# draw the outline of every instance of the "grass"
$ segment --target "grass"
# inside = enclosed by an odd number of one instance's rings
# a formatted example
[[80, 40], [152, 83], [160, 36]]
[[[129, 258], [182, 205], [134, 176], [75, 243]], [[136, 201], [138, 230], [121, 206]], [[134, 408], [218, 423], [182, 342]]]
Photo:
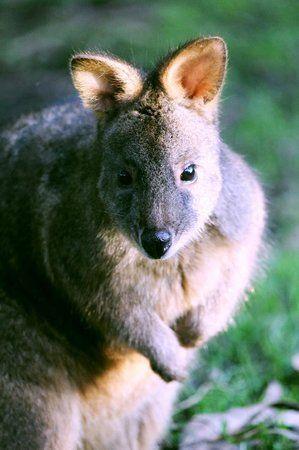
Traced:
[[[184, 388], [181, 394], [180, 402], [187, 399], [202, 385], [209, 385], [209, 389], [200, 402], [188, 409], [177, 413], [174, 417], [174, 430], [168, 448], [173, 448], [180, 432], [186, 422], [197, 413], [225, 411], [233, 407], [244, 406], [260, 401], [267, 386], [273, 379], [280, 382], [284, 389], [284, 400], [299, 400], [299, 374], [294, 371], [291, 363], [293, 355], [299, 352], [299, 337], [298, 328], [299, 306], [298, 298], [299, 286], [299, 260], [297, 252], [285, 251], [279, 251], [272, 258], [266, 274], [237, 318], [235, 324], [225, 333], [216, 338], [200, 353], [199, 362], [193, 372], [190, 380]], [[263, 443], [257, 448], [284, 450], [288, 448], [285, 444], [286, 439], [270, 436], [265, 429], [260, 431], [259, 436]]]
[[[202, 385], [210, 384], [209, 390], [199, 403], [174, 415], [174, 428], [169, 439], [168, 448], [175, 448], [182, 428], [193, 415], [204, 412], [221, 411], [259, 401], [265, 388], [270, 381], [277, 380], [283, 384], [285, 399], [299, 400], [298, 376], [291, 367], [292, 355], [299, 352], [298, 318], [299, 314], [299, 201], [299, 154], [298, 149], [299, 103], [298, 91], [299, 70], [297, 52], [299, 46], [298, 3], [292, 0], [271, 2], [267, 0], [224, 0], [212, 2], [208, 0], [131, 1], [75, 0], [21, 0], [2, 0], [0, 8], [0, 28], [4, 36], [0, 57], [0, 81], [4, 87], [1, 93], [0, 114], [3, 124], [20, 113], [39, 108], [73, 94], [66, 62], [75, 50], [103, 48], [144, 67], [151, 67], [155, 60], [173, 46], [200, 35], [222, 35], [228, 43], [230, 58], [226, 87], [223, 94], [221, 127], [224, 140], [245, 157], [259, 171], [269, 198], [269, 225], [274, 251], [269, 264], [267, 273], [229, 331], [213, 340], [202, 353], [190, 380], [182, 392], [181, 400], [189, 397]], [[260, 429], [260, 449], [288, 450], [292, 444], [286, 439], [271, 436], [266, 429]], [[254, 448], [248, 441], [237, 444], [240, 450]]]

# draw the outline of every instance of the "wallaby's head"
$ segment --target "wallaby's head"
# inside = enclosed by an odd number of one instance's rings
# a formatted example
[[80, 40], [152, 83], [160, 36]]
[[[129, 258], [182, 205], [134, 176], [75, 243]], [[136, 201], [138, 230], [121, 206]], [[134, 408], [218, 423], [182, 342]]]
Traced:
[[222, 39], [217, 37], [191, 41], [165, 58], [151, 73], [145, 76], [129, 64], [107, 54], [78, 54], [72, 60], [71, 65], [73, 81], [86, 107], [94, 109], [100, 122], [98, 150], [101, 154], [98, 189], [109, 214], [119, 229], [133, 241], [146, 256], [153, 258], [168, 258], [201, 233], [213, 213], [221, 187], [221, 176], [219, 164], [220, 143], [217, 125], [217, 106], [226, 68], [226, 46]]

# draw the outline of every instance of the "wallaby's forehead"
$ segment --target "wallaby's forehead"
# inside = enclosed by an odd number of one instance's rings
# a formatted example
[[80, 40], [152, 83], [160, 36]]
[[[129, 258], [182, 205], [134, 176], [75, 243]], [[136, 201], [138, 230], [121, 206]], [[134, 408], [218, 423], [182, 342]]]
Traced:
[[212, 125], [207, 124], [196, 112], [188, 110], [183, 107], [177, 106], [173, 108], [161, 109], [147, 112], [146, 109], [134, 108], [122, 113], [117, 117], [113, 121], [107, 128], [105, 134], [105, 141], [108, 146], [112, 146], [119, 152], [132, 155], [145, 153], [150, 158], [166, 158], [174, 161], [190, 157], [195, 153], [199, 154], [215, 147], [218, 137]]

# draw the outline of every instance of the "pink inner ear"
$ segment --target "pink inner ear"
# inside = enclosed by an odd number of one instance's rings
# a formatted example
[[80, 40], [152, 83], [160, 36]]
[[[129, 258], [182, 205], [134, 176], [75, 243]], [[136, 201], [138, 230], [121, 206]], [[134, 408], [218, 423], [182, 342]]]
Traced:
[[211, 100], [218, 87], [217, 82], [219, 78], [219, 63], [217, 64], [216, 58], [211, 57], [211, 54], [207, 54], [192, 59], [182, 64], [180, 78], [182, 86], [186, 93], [187, 98], [192, 99], [196, 99], [201, 98], [205, 101]]

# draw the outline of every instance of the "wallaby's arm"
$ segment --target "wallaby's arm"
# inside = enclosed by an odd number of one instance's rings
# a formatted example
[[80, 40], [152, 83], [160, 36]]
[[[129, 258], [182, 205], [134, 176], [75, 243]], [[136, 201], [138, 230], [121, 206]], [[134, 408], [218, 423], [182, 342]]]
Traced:
[[114, 311], [114, 314], [109, 313], [103, 317], [104, 329], [106, 337], [121, 345], [125, 345], [136, 350], [149, 359], [152, 369], [162, 377], [166, 381], [170, 381], [174, 380], [181, 381], [186, 377], [187, 351], [181, 347], [177, 338], [173, 330], [164, 323], [154, 311], [141, 309], [140, 305], [131, 306], [128, 315], [121, 311]]
[[[233, 153], [223, 144], [221, 152], [222, 189], [212, 218], [217, 232], [222, 238], [225, 245], [229, 250], [230, 245], [239, 249], [230, 253], [228, 260], [234, 267], [247, 268], [243, 264], [242, 258], [249, 257], [252, 251], [255, 255], [255, 246], [259, 245], [260, 239], [259, 235], [263, 228], [264, 217], [263, 196], [262, 192], [254, 174], [241, 157]], [[211, 294], [209, 301], [214, 306], [209, 315], [219, 321], [219, 318], [223, 318], [232, 313], [236, 302], [244, 292], [244, 285], [240, 290], [240, 270], [226, 270], [222, 267], [224, 287], [230, 286], [230, 294], [227, 294], [227, 289], [221, 289], [217, 292]], [[206, 335], [207, 326], [203, 319], [203, 307], [199, 306], [190, 309], [172, 325], [181, 344], [185, 347], [193, 347], [198, 346], [207, 339]], [[226, 311], [222, 309], [222, 304], [226, 304]], [[251, 241], [251, 245], [247, 244]]]

